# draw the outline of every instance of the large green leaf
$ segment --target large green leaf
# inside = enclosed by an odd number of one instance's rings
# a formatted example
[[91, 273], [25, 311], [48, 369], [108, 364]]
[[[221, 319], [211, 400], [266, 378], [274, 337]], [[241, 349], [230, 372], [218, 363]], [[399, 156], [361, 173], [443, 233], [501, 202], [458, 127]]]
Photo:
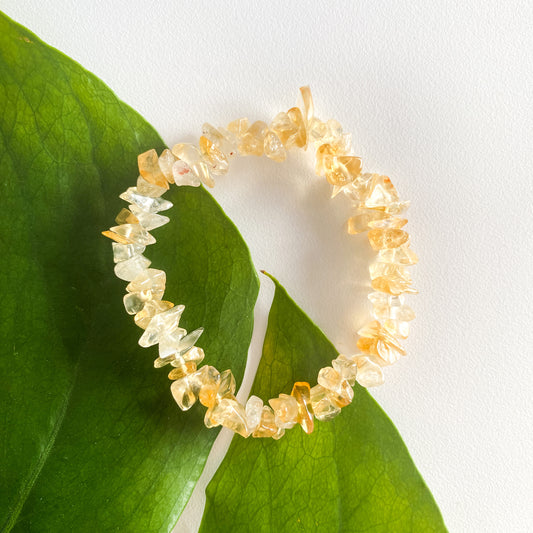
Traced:
[[[113, 224], [113, 217], [124, 204], [116, 196], [136, 181], [136, 155], [149, 148], [164, 146], [155, 131], [136, 113], [120, 101], [101, 81], [0, 13], [0, 261], [0, 410], [0, 531], [170, 531], [201, 473], [217, 431], [204, 429], [201, 412], [181, 413], [171, 398], [166, 372], [152, 368], [156, 350], [142, 350], [136, 343], [141, 332], [125, 313], [121, 302], [125, 284], [113, 277], [110, 242], [98, 233]], [[169, 212], [174, 223], [154, 232], [160, 242], [154, 249], [154, 266], [164, 267], [169, 275], [168, 299], [189, 304], [182, 321], [187, 328], [206, 326], [202, 344], [211, 362], [221, 369], [231, 367], [239, 381], [242, 376], [251, 333], [258, 282], [246, 247], [237, 231], [205, 190], [177, 190], [169, 198], [176, 206]]]
[[[392, 423], [364, 388], [356, 386], [354, 402], [333, 420], [325, 423], [315, 421], [315, 432], [308, 436], [299, 428], [292, 429], [280, 440], [234, 438], [227, 454], [207, 489], [207, 503], [200, 533], [228, 532], [373, 532], [442, 532], [446, 530], [437, 507]], [[328, 364], [337, 354], [333, 346], [276, 281], [276, 290], [270, 314], [261, 360], [252, 392], [264, 399], [275, 397], [281, 392], [290, 393], [294, 381], [314, 381], [319, 368]]]

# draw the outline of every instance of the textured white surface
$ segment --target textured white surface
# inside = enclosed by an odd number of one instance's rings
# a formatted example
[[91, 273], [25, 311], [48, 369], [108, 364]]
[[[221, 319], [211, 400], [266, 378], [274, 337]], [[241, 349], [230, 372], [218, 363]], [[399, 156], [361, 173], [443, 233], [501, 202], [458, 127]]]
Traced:
[[[531, 425], [533, 240], [532, 233], [532, 39], [533, 11], [529, 2], [423, 2], [274, 2], [200, 3], [128, 1], [76, 3], [63, 0], [2, 0], [1, 9], [96, 74], [155, 126], [168, 144], [198, 136], [203, 121], [221, 124], [242, 115], [265, 120], [295, 104], [299, 85], [311, 84], [319, 117], [335, 117], [354, 135], [356, 151], [363, 157], [366, 168], [390, 175], [403, 197], [413, 200], [408, 226], [421, 261], [414, 276], [421, 295], [409, 299], [418, 314], [408, 346], [409, 357], [387, 371], [387, 385], [372, 392], [396, 424], [439, 505], [450, 531], [524, 532], [533, 530], [533, 482]], [[239, 160], [230, 176], [223, 178], [213, 193], [243, 233], [258, 269], [271, 271], [341, 350], [351, 350], [354, 329], [362, 324], [369, 307], [366, 301], [368, 258], [363, 242], [342, 233], [345, 212], [327, 198], [327, 187], [313, 177], [309, 157], [293, 155], [285, 165], [253, 159]], [[203, 477], [176, 531], [196, 532], [203, 507], [203, 490], [225, 451], [229, 436], [221, 433]], [[259, 356], [272, 289], [264, 277], [245, 388], [247, 393]]]

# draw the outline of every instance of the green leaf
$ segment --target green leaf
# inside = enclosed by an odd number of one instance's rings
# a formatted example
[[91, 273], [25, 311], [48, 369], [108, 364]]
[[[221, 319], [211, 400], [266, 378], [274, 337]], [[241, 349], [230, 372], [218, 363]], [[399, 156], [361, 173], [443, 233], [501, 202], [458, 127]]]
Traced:
[[[354, 400], [336, 419], [323, 423], [315, 421], [315, 432], [308, 436], [298, 427], [288, 431], [281, 440], [234, 438], [227, 454], [207, 489], [207, 502], [200, 533], [233, 532], [385, 532], [442, 532], [446, 530], [437, 507], [392, 423], [364, 388], [356, 386]], [[263, 349], [263, 353], [252, 392], [265, 400], [282, 392], [290, 394], [294, 381], [314, 381], [320, 368], [329, 364], [338, 354], [333, 346], [287, 294], [275, 279], [276, 288]]]
[[[122, 308], [123, 283], [114, 277], [110, 242], [99, 233], [113, 224], [113, 217], [124, 205], [117, 195], [136, 182], [136, 154], [153, 147], [164, 147], [156, 132], [97, 78], [0, 13], [0, 203], [0, 339], [0, 531], [170, 531], [191, 494], [218, 431], [205, 429], [201, 412], [181, 413], [171, 398], [165, 369], [154, 370], [155, 349], [143, 350], [136, 344], [141, 332]], [[221, 369], [232, 368], [238, 381], [242, 378], [251, 332], [258, 281], [246, 247], [236, 229], [205, 190], [177, 190], [169, 198], [175, 205], [169, 213], [174, 223], [153, 232], [160, 242], [154, 247], [153, 264], [168, 271], [168, 299], [188, 304], [182, 320], [186, 328], [206, 326], [201, 342], [211, 362]]]

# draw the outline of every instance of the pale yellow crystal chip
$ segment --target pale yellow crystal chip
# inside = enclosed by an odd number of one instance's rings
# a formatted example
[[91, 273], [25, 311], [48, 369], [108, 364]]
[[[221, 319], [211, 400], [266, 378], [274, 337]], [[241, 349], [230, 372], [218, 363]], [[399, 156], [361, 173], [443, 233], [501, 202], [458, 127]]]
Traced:
[[264, 151], [264, 140], [267, 130], [268, 132], [267, 124], [262, 121], [255, 121], [248, 129], [240, 139], [238, 150], [241, 155], [246, 156], [250, 155], [259, 156], [263, 155]]
[[372, 174], [372, 177], [368, 184], [363, 201], [363, 206], [369, 208], [386, 210], [391, 206], [399, 202], [399, 197], [397, 192], [389, 177], [377, 174]]
[[169, 217], [153, 213], [146, 212], [139, 207], [134, 204], [129, 206], [132, 212], [135, 216], [142, 227], [149, 231], [157, 228], [162, 226], [166, 224], [170, 221]]
[[[298, 107], [294, 107], [289, 109], [287, 114], [292, 123], [293, 122], [296, 127], [296, 134], [294, 137], [294, 145], [299, 148], [305, 148], [307, 144], [307, 133], [305, 124], [303, 116], [301, 111]], [[289, 148], [292, 146], [290, 144], [286, 146]]]
[[161, 313], [170, 309], [175, 305], [171, 302], [167, 301], [151, 300], [146, 303], [142, 310], [135, 315], [134, 320], [137, 326], [143, 329], [146, 329], [152, 319], [156, 314]]
[[378, 261], [392, 263], [396, 263], [404, 265], [413, 265], [418, 262], [418, 258], [414, 251], [410, 249], [407, 244], [396, 248], [380, 250], [378, 256]]
[[283, 429], [290, 429], [297, 423], [298, 415], [298, 401], [292, 396], [281, 393], [278, 398], [274, 398], [269, 400], [270, 405], [274, 411], [276, 426]]
[[126, 281], [131, 281], [148, 268], [151, 263], [151, 261], [142, 255], [135, 255], [129, 259], [116, 263], [114, 269], [115, 275], [119, 278]]
[[270, 407], [265, 405], [263, 407], [260, 421], [259, 425], [252, 435], [255, 438], [266, 438], [271, 437], [276, 440], [282, 437], [285, 431], [285, 428], [279, 428], [276, 424], [274, 411]]
[[132, 242], [131, 240], [121, 235], [109, 230], [108, 230], [101, 232], [104, 236], [111, 239], [120, 244], [131, 244]]
[[314, 105], [312, 95], [309, 86], [300, 87], [300, 92], [303, 103], [303, 110], [304, 110], [303, 114], [305, 123], [307, 128], [308, 128], [314, 116]]
[[177, 159], [168, 148], [163, 151], [159, 157], [159, 166], [162, 172], [166, 179], [170, 183], [174, 183], [174, 179], [172, 169], [173, 165]]
[[212, 408], [220, 398], [233, 397], [235, 392], [236, 386], [235, 379], [230, 369], [221, 372], [218, 380], [202, 388], [199, 398], [201, 403], [208, 408]]
[[123, 298], [123, 302], [127, 313], [131, 315], [136, 314], [142, 310], [146, 302], [155, 299], [161, 299], [159, 298], [155, 298], [153, 293], [150, 289], [145, 291], [127, 293]]
[[128, 244], [112, 243], [113, 254], [113, 258], [115, 263], [129, 259], [134, 256], [142, 254], [145, 250], [146, 246], [138, 244]]
[[244, 408], [235, 398], [221, 398], [212, 409], [210, 409], [206, 414], [206, 418], [209, 414], [208, 428], [220, 425], [230, 429], [244, 437], [248, 437], [249, 433], [246, 422], [246, 413]]
[[[202, 135], [210, 141], [228, 158], [234, 157], [238, 154], [237, 147], [238, 143], [235, 134], [223, 128], [216, 128], [208, 123], [204, 123], [202, 127]], [[247, 124], [245, 129], [248, 128]]]
[[357, 373], [357, 365], [354, 359], [343, 354], [340, 354], [337, 358], [332, 361], [332, 366], [342, 378], [346, 380], [351, 386], [355, 385]]
[[[201, 182], [210, 187], [214, 187], [215, 183], [210, 174], [208, 166], [198, 148], [189, 143], [181, 143], [173, 146], [172, 149], [172, 153], [179, 159], [184, 161], [189, 166], [191, 170]], [[177, 184], [176, 175], [174, 175], [176, 182]]]
[[245, 408], [248, 431], [251, 433], [255, 432], [258, 428], [261, 421], [262, 414], [263, 410], [263, 401], [258, 397], [253, 395], [247, 400]]
[[166, 210], [172, 207], [172, 203], [162, 198], [156, 198], [144, 196], [138, 192], [136, 187], [130, 187], [120, 195], [120, 198], [127, 202], [138, 206], [145, 211], [152, 213], [154, 213]]
[[341, 374], [331, 367], [325, 367], [320, 370], [317, 381], [319, 385], [321, 385], [329, 391], [329, 397], [330, 401], [339, 407], [343, 407], [351, 403], [354, 393], [352, 388], [349, 383]]
[[373, 314], [375, 318], [381, 321], [386, 320], [392, 320], [405, 322], [409, 322], [415, 318], [415, 314], [411, 307], [404, 304], [404, 296], [390, 296], [381, 292], [372, 292], [368, 297], [373, 305]]
[[[156, 313], [152, 318], [147, 326], [145, 331], [139, 340], [139, 345], [143, 347], [148, 347], [159, 343], [163, 337], [167, 337], [178, 327], [181, 316], [185, 308], [183, 305], [177, 305], [163, 311]], [[147, 302], [147, 305], [157, 302]]]
[[275, 133], [285, 147], [288, 148], [294, 145], [299, 134], [299, 126], [291, 118], [288, 113], [280, 112], [274, 118], [269, 127], [269, 129]]
[[208, 366], [204, 366], [195, 372], [188, 374], [172, 383], [171, 390], [174, 398], [182, 410], [187, 410], [195, 403], [202, 388], [214, 382], [218, 379], [218, 372], [214, 367]]
[[329, 391], [319, 384], [311, 388], [310, 393], [310, 399], [313, 412], [316, 418], [321, 421], [326, 421], [333, 418], [340, 413], [341, 408], [330, 401]]
[[227, 129], [235, 136], [238, 141], [243, 137], [249, 128], [249, 122], [247, 118], [240, 118], [229, 123]]
[[358, 234], [367, 231], [369, 228], [369, 226], [373, 221], [380, 220], [387, 218], [389, 215], [383, 211], [379, 210], [363, 209], [359, 209], [356, 214], [348, 219], [347, 230], [349, 234]]
[[156, 150], [152, 149], [139, 155], [138, 160], [139, 171], [142, 177], [147, 181], [157, 186], [167, 189], [169, 188], [168, 182], [159, 166], [159, 159]]
[[362, 352], [376, 357], [378, 362], [383, 365], [389, 365], [395, 363], [401, 356], [405, 355], [405, 351], [401, 345], [399, 339], [388, 331], [379, 321], [372, 321], [357, 332], [360, 336], [357, 342], [357, 346]]
[[149, 268], [139, 274], [139, 275], [127, 285], [126, 290], [129, 292], [141, 292], [151, 290], [153, 295], [153, 299], [161, 299], [165, 290], [166, 280], [166, 273], [162, 270]]
[[156, 242], [155, 238], [139, 224], [131, 224], [127, 223], [129, 224], [124, 224], [110, 228], [112, 232], [121, 236], [126, 240], [126, 243], [135, 243], [143, 245], [148, 245], [152, 244]]
[[287, 156], [286, 150], [283, 144], [277, 135], [272, 131], [268, 131], [265, 136], [264, 141], [264, 152], [266, 156], [273, 160], [277, 162], [281, 162], [285, 160]]
[[371, 285], [375, 290], [396, 296], [406, 292], [411, 293], [416, 293], [417, 291], [411, 287], [412, 280], [409, 273], [404, 266], [392, 263], [375, 262], [370, 265]]
[[355, 156], [343, 155], [333, 156], [332, 155], [331, 162], [325, 160], [326, 172], [326, 178], [331, 185], [341, 186], [352, 182], [361, 174], [362, 164], [361, 158]]
[[368, 356], [359, 356], [355, 358], [358, 368], [357, 381], [362, 387], [372, 387], [382, 385], [384, 382], [384, 375], [381, 366], [372, 361]]
[[296, 400], [298, 404], [298, 414], [297, 421], [308, 435], [313, 432], [314, 426], [312, 410], [310, 400], [310, 385], [306, 382], [296, 382], [293, 387], [291, 394]]
[[157, 198], [161, 196], [165, 193], [167, 189], [153, 184], [148, 181], [141, 176], [139, 176], [137, 180], [136, 187], [138, 193], [144, 196], [155, 198]]
[[396, 248], [408, 242], [409, 238], [409, 234], [404, 230], [392, 228], [393, 229], [371, 229], [368, 233], [368, 239], [371, 245], [374, 250], [389, 249]]
[[185, 362], [179, 366], [174, 368], [169, 372], [168, 377], [171, 380], [175, 380], [179, 379], [196, 371], [197, 367], [196, 363], [192, 361], [187, 361], [189, 362]]
[[138, 218], [130, 211], [127, 209], [123, 208], [116, 217], [115, 220], [119, 225], [126, 224], [138, 224], [139, 222]]
[[205, 136], [201, 136], [199, 141], [200, 151], [207, 162], [213, 174], [227, 174], [229, 167], [228, 160], [225, 154], [219, 149], [217, 145]]

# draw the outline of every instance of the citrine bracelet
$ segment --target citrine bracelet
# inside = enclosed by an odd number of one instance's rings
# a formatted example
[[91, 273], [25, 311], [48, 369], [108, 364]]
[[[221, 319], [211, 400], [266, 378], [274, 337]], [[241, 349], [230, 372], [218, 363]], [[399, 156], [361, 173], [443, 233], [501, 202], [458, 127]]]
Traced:
[[[170, 150], [166, 149], [159, 155], [153, 149], [138, 156], [139, 174], [136, 185], [119, 196], [130, 205], [128, 209], [122, 209], [116, 218], [117, 225], [102, 234], [112, 239], [116, 276], [128, 282], [123, 306], [144, 331], [138, 343], [144, 348], [158, 344], [159, 354], [153, 365], [157, 368], [170, 364], [171, 391], [176, 402], [182, 410], [187, 410], [197, 401], [207, 408], [204, 421], [207, 427], [224, 426], [243, 436], [282, 438], [285, 430], [299, 424], [307, 434], [314, 430], [314, 418], [323, 422], [334, 417], [353, 400], [355, 381], [366, 388], [383, 384], [383, 367], [395, 363], [405, 352], [400, 342], [407, 337], [414, 312], [404, 302], [404, 293], [414, 293], [407, 267], [417, 262], [417, 257], [409, 246], [409, 235], [403, 228], [408, 221], [399, 215], [407, 209], [409, 202], [401, 201], [389, 177], [362, 172], [361, 158], [351, 155], [351, 138], [336, 120], [322, 121], [315, 116], [309, 87], [301, 87], [302, 105], [278, 114], [270, 124], [260, 121], [251, 123], [245, 118], [231, 122], [226, 129], [204, 124], [198, 146], [191, 144], [177, 144]], [[161, 197], [173, 183], [179, 186], [214, 186], [214, 176], [227, 173], [230, 161], [234, 156], [264, 155], [278, 162], [285, 161], [289, 149], [315, 147], [316, 175], [325, 177], [332, 187], [332, 198], [342, 193], [347, 196], [352, 206], [352, 213], [347, 223], [347, 231], [351, 234], [367, 232], [369, 243], [378, 256], [370, 266], [371, 292], [368, 297], [373, 305], [373, 319], [358, 331], [357, 347], [360, 353], [353, 355], [340, 355], [318, 373], [317, 384], [312, 387], [306, 382], [296, 382], [290, 395], [281, 394], [264, 405], [260, 398], [252, 395], [243, 406], [235, 397], [235, 380], [230, 370], [220, 371], [209, 365], [200, 366], [205, 352], [195, 344], [204, 330], [199, 328], [189, 333], [178, 325], [185, 307], [163, 300], [166, 280], [166, 272], [150, 267], [151, 262], [143, 254], [147, 245], [156, 243], [149, 231], [168, 223], [170, 218], [157, 214], [173, 206]]]

